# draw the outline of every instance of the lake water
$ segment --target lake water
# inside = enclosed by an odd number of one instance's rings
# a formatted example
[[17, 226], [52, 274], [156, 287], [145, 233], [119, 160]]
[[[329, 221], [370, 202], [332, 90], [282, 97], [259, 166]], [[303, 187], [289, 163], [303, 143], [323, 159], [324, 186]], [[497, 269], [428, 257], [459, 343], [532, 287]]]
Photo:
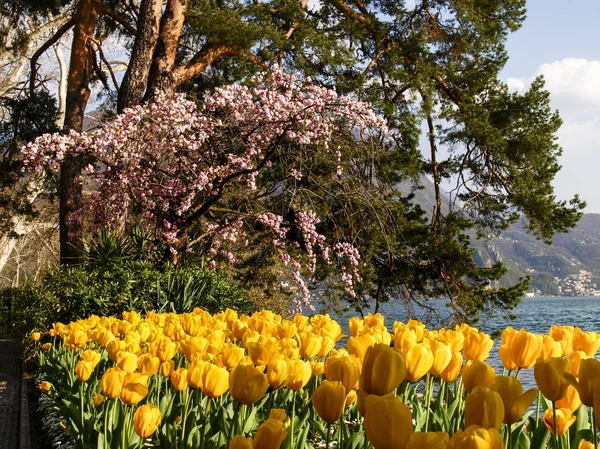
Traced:
[[[544, 298], [525, 298], [515, 311], [518, 316], [517, 320], [507, 321], [499, 317], [480, 321], [477, 326], [486, 333], [492, 334], [497, 331], [501, 331], [509, 325], [518, 330], [522, 328], [533, 333], [547, 333], [551, 325], [571, 325], [579, 327], [583, 330], [600, 331], [600, 297], [546, 297]], [[394, 321], [407, 322], [407, 313], [404, 306], [401, 302], [390, 302], [382, 304], [381, 311], [385, 318], [387, 327], [391, 330]], [[488, 361], [496, 370], [497, 375], [502, 374], [502, 366], [497, 352], [500, 345], [500, 339], [497, 338], [491, 351]], [[533, 369], [522, 371], [519, 377], [525, 389], [534, 387]], [[350, 310], [341, 317], [336, 317], [342, 326], [344, 333], [348, 333], [347, 323], [348, 318], [358, 313]], [[446, 302], [442, 300], [432, 300], [429, 304], [439, 310], [443, 316]], [[422, 319], [426, 313], [422, 310], [415, 310], [416, 317]], [[431, 329], [437, 328], [432, 324]]]

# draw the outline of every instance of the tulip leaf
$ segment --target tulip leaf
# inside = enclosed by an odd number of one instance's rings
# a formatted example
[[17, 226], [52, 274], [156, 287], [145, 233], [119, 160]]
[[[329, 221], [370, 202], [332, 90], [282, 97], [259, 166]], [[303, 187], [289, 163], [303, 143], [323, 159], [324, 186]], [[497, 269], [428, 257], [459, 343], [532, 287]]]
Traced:
[[246, 419], [244, 423], [242, 434], [247, 434], [255, 427], [256, 421], [256, 415], [258, 408], [254, 407], [252, 407], [249, 414], [246, 418]]
[[576, 416], [576, 420], [574, 428], [576, 433], [583, 429], [590, 429], [590, 423], [589, 421], [587, 407], [583, 405], [581, 405], [578, 410]]
[[305, 448], [306, 446], [306, 442], [308, 434], [310, 429], [309, 426], [305, 426], [302, 430], [297, 441], [296, 447], [299, 448]]
[[352, 449], [363, 448], [366, 437], [364, 432], [361, 430], [362, 431], [358, 431], [354, 432], [350, 438], [349, 443], [348, 449]]
[[544, 425], [539, 425], [536, 429], [533, 435], [531, 440], [530, 449], [541, 449], [546, 448], [546, 443], [550, 434], [548, 428]]

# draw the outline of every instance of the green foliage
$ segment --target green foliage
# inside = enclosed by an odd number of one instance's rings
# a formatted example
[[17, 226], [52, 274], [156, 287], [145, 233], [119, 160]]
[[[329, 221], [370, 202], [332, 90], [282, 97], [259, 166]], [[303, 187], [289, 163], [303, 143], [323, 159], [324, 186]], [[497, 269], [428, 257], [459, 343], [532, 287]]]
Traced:
[[245, 313], [251, 312], [255, 306], [246, 293], [238, 284], [229, 281], [225, 274], [195, 267], [189, 267], [180, 269], [169, 266], [160, 269], [147, 262], [139, 261], [124, 261], [106, 266], [89, 265], [72, 267], [56, 267], [47, 272], [41, 281], [10, 291], [12, 298], [12, 334], [24, 336], [34, 329], [47, 330], [55, 321], [66, 322], [86, 317], [91, 314], [120, 316], [123, 311], [132, 310], [143, 312], [154, 310], [188, 312], [197, 307], [202, 307], [213, 313], [229, 308]]

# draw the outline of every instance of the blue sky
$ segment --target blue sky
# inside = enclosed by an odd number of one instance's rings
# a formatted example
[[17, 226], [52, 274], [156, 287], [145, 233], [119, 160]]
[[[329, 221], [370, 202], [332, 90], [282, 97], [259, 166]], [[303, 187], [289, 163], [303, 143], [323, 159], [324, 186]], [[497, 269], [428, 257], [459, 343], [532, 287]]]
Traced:
[[560, 162], [563, 167], [555, 179], [555, 193], [559, 199], [567, 200], [577, 193], [589, 204], [585, 213], [600, 213], [600, 92], [600, 0], [529, 0], [527, 4], [528, 14], [522, 28], [508, 37], [506, 48], [510, 58], [500, 76], [513, 89], [523, 91], [535, 76], [542, 74], [546, 77], [546, 87], [551, 93], [552, 106], [559, 111], [564, 122], [558, 134], [563, 153]]

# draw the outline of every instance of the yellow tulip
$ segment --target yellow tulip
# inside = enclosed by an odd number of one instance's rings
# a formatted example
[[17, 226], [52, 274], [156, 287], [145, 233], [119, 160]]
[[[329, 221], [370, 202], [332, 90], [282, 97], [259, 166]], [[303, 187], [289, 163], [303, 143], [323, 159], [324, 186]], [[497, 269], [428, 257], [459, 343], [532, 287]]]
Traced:
[[233, 344], [230, 344], [223, 349], [222, 356], [222, 361], [225, 367], [229, 370], [231, 370], [236, 367], [243, 358], [244, 358], [245, 354], [244, 348], [238, 346]]
[[562, 348], [562, 356], [565, 356], [572, 352], [573, 341], [574, 327], [572, 326], [552, 326], [549, 331], [548, 335], [552, 337], [556, 341], [560, 343]]
[[344, 386], [341, 382], [335, 381], [331, 382], [325, 379], [314, 392], [312, 396], [312, 403], [317, 414], [326, 422], [331, 424], [339, 420], [343, 412], [346, 401], [346, 390]]
[[312, 375], [312, 370], [309, 362], [299, 360], [293, 361], [288, 361], [288, 374], [287, 387], [292, 390], [296, 391], [301, 389], [307, 384], [310, 379]]
[[122, 389], [125, 376], [126, 373], [118, 368], [108, 368], [102, 377], [100, 384], [101, 390], [104, 396], [108, 397], [109, 399], [113, 399], [119, 397]]
[[498, 430], [494, 428], [487, 429], [474, 425], [466, 428], [464, 431], [460, 429], [456, 432], [450, 440], [448, 445], [448, 449], [504, 449], [504, 442]]
[[500, 429], [504, 419], [505, 410], [501, 396], [496, 392], [484, 387], [477, 386], [467, 396], [465, 402], [464, 419], [465, 427], [475, 425], [486, 428], [491, 428]]
[[431, 340], [431, 351], [433, 352], [434, 360], [433, 364], [429, 372], [435, 376], [440, 376], [443, 371], [445, 370], [452, 360], [452, 352], [451, 347], [446, 344], [440, 341], [435, 340]]
[[414, 432], [411, 436], [405, 449], [446, 449], [449, 442], [449, 435], [445, 432]]
[[529, 369], [535, 364], [542, 351], [543, 338], [539, 335], [534, 334], [527, 332], [523, 329], [520, 329], [512, 338], [510, 344], [511, 356], [516, 366], [522, 369]]
[[329, 358], [328, 360], [333, 360], [328, 366], [328, 371], [326, 375], [327, 379], [331, 381], [338, 381], [343, 384], [347, 392], [355, 388], [359, 378], [359, 374], [354, 364], [349, 357], [345, 358]]
[[285, 428], [284, 423], [280, 420], [272, 418], [269, 418], [259, 426], [253, 440], [253, 449], [279, 449], [283, 441], [287, 435], [287, 431]]
[[353, 354], [360, 358], [364, 358], [366, 353], [368, 349], [376, 343], [374, 337], [368, 334], [365, 334], [360, 336], [354, 337], [349, 337], [346, 343], [346, 346], [349, 354]]
[[269, 414], [269, 418], [275, 419], [281, 421], [286, 429], [290, 422], [290, 418], [287, 415], [286, 411], [282, 409], [278, 409], [275, 408], [271, 409]]
[[148, 353], [144, 354], [138, 358], [138, 371], [150, 377], [156, 373], [160, 367], [161, 363], [159, 358]]
[[33, 332], [31, 335], [31, 339], [35, 342], [39, 341], [39, 340], [41, 336], [40, 332]]
[[361, 334], [363, 329], [365, 328], [365, 324], [362, 318], [357, 316], [354, 316], [349, 319], [348, 323], [349, 329], [351, 336], [357, 336]]
[[527, 409], [537, 397], [537, 388], [528, 389], [524, 394], [521, 382], [516, 377], [502, 376], [497, 376], [494, 383], [491, 387], [492, 390], [498, 392], [504, 405], [505, 413], [503, 422], [507, 424], [511, 424], [520, 420]]
[[269, 386], [267, 378], [264, 373], [254, 367], [246, 365], [238, 365], [231, 373], [229, 377], [229, 390], [232, 397], [242, 404], [249, 405], [253, 404], [263, 397]]
[[137, 370], [138, 363], [138, 359], [136, 354], [126, 351], [121, 351], [117, 354], [116, 359], [117, 365], [119, 368], [127, 373], [132, 373]]
[[253, 362], [255, 366], [267, 365], [272, 355], [272, 351], [269, 347], [258, 342], [250, 342], [247, 346], [248, 353]]
[[405, 358], [406, 368], [406, 378], [410, 381], [416, 381], [425, 375], [432, 368], [434, 361], [434, 356], [430, 348], [423, 344], [416, 344], [406, 352]]
[[563, 398], [566, 394], [568, 383], [564, 377], [565, 371], [568, 371], [570, 363], [568, 359], [564, 359], [559, 357], [552, 357], [545, 361], [540, 358], [534, 368], [534, 377], [539, 389], [546, 398], [551, 401], [557, 401]]
[[542, 351], [540, 357], [545, 360], [551, 357], [562, 357], [562, 347], [560, 342], [555, 341], [552, 337], [548, 335], [543, 335]]
[[554, 422], [553, 409], [549, 408], [544, 412], [543, 419], [546, 426], [552, 434], [556, 434], [557, 436], [561, 436], [565, 434], [570, 426], [575, 422], [576, 418], [575, 416], [572, 416], [572, 411], [569, 409], [556, 409], [556, 430], [554, 427]]
[[161, 362], [164, 362], [172, 359], [177, 353], [178, 348], [176, 343], [167, 337], [161, 337], [156, 343], [156, 353], [155, 355], [159, 358]]
[[571, 366], [570, 373], [575, 377], [579, 377], [579, 368], [582, 360], [588, 358], [585, 352], [581, 351], [573, 351], [566, 357], [570, 360]]
[[578, 392], [576, 388], [572, 385], [568, 385], [565, 396], [561, 399], [555, 402], [556, 408], [558, 409], [562, 408], [569, 409], [574, 412], [580, 407], [582, 403]]
[[398, 351], [384, 344], [378, 344], [369, 347], [365, 355], [360, 381], [360, 389], [369, 394], [375, 394], [381, 396], [391, 392], [397, 388], [404, 379], [407, 371], [405, 361]]
[[466, 393], [470, 393], [476, 386], [489, 387], [494, 383], [496, 377], [494, 368], [491, 367], [488, 363], [477, 360], [472, 360], [471, 362], [466, 364], [463, 370], [463, 377], [462, 379]]
[[236, 435], [231, 441], [229, 445], [229, 449], [253, 449], [253, 447], [252, 438], [243, 436], [244, 435]]
[[79, 361], [76, 365], [75, 372], [79, 381], [86, 382], [90, 377], [93, 372], [95, 366], [92, 362], [86, 361]]
[[500, 359], [502, 364], [507, 370], [512, 371], [516, 371], [518, 368], [512, 357], [512, 353], [511, 349], [508, 344], [504, 344], [500, 346], [498, 351]]
[[465, 336], [463, 347], [463, 355], [466, 360], [474, 360], [483, 361], [489, 357], [490, 350], [493, 346], [493, 341], [490, 336], [482, 332], [472, 331]]
[[140, 373], [127, 373], [124, 378], [122, 389], [120, 394], [120, 398], [126, 405], [135, 405], [147, 396], [148, 392], [148, 377]]
[[202, 388], [202, 383], [203, 385], [202, 379], [204, 371], [208, 362], [200, 361], [197, 360], [189, 365], [187, 375], [187, 382], [191, 388]]
[[375, 449], [404, 449], [406, 446], [411, 436], [413, 428], [412, 415], [410, 409], [402, 402], [400, 398], [391, 394], [380, 396], [373, 394], [366, 397], [365, 404], [365, 411], [364, 428], [368, 439]]
[[356, 390], [351, 390], [347, 393], [346, 397], [345, 406], [347, 407], [351, 405], [357, 400], [358, 396]]
[[229, 372], [225, 369], [212, 364], [206, 364], [202, 376], [202, 382], [201, 389], [205, 395], [213, 399], [219, 397], [227, 391], [229, 387]]
[[578, 449], [594, 449], [595, 447], [593, 443], [582, 439], [579, 444], [578, 447]]
[[576, 327], [573, 337], [573, 351], [581, 351], [585, 352], [588, 357], [594, 357], [597, 351], [600, 347], [600, 335], [596, 332], [592, 332], [588, 331], [584, 332], [580, 329]]
[[452, 357], [448, 365], [440, 374], [440, 376], [445, 382], [450, 383], [454, 382], [458, 377], [462, 369], [463, 357], [459, 352], [453, 352]]
[[281, 387], [286, 385], [288, 380], [288, 365], [286, 359], [279, 357], [270, 359], [267, 369], [267, 379], [269, 384], [272, 388], [277, 389]]
[[174, 370], [174, 360], [167, 360], [169, 361], [161, 362], [160, 367], [161, 375], [165, 377], [169, 377]]
[[134, 415], [134, 429], [136, 434], [141, 438], [147, 438], [155, 432], [161, 420], [162, 415], [159, 409], [154, 405], [146, 404], [138, 407]]
[[322, 340], [320, 336], [314, 334], [309, 332], [304, 332], [299, 334], [300, 338], [300, 355], [305, 358], [312, 358], [316, 356], [319, 352], [321, 348], [322, 344]]
[[48, 351], [52, 346], [52, 343], [46, 343], [41, 345], [41, 349], [44, 351]]
[[42, 381], [39, 386], [40, 390], [48, 391], [52, 388], [52, 384], [51, 383], [46, 381]]
[[102, 394], [98, 393], [94, 395], [93, 400], [94, 405], [97, 406], [103, 403], [105, 399], [105, 398]]
[[188, 386], [187, 378], [188, 370], [182, 367], [172, 372], [170, 378], [173, 385], [176, 391], [184, 391]]

